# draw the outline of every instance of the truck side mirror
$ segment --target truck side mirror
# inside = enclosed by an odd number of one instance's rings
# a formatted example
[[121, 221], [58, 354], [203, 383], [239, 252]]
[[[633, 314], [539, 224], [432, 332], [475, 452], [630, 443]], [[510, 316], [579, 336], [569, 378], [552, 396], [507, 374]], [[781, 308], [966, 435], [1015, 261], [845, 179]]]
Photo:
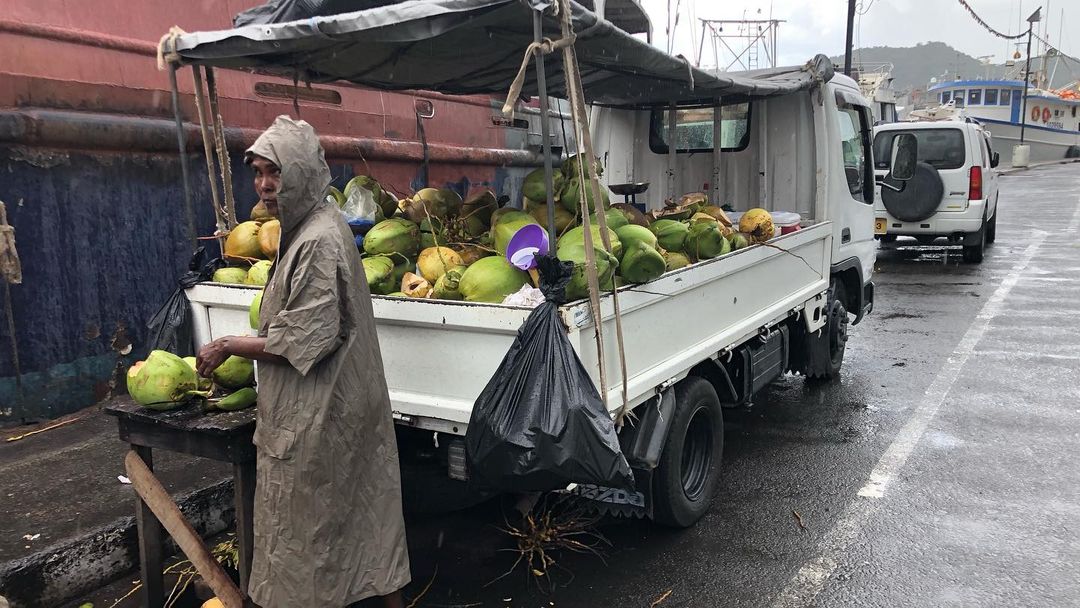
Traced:
[[1000, 156], [998, 152], [993, 152], [991, 158], [990, 164], [991, 168], [996, 168], [999, 164], [1000, 160]]
[[903, 133], [896, 136], [893, 141], [890, 168], [890, 177], [897, 180], [904, 181], [909, 180], [914, 176], [917, 159], [917, 140], [914, 134], [908, 133]]

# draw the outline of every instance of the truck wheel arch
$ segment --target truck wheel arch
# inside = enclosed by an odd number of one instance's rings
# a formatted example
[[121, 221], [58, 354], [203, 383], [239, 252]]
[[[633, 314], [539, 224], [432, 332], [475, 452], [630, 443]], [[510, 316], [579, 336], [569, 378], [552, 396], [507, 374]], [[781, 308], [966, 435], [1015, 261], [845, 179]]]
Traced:
[[852, 325], [858, 324], [862, 319], [866, 310], [866, 290], [863, 278], [861, 261], [856, 257], [851, 257], [832, 265], [831, 270], [831, 278], [843, 284], [845, 296], [844, 304], [848, 311], [855, 315]]

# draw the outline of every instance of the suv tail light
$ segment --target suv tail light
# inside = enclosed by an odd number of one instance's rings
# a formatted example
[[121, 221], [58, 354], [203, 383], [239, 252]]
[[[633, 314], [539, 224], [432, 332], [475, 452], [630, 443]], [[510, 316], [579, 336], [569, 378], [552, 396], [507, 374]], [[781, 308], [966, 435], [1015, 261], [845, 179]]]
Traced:
[[983, 180], [982, 179], [982, 170], [980, 166], [971, 166], [969, 174], [969, 200], [982, 200], [983, 196], [982, 191]]

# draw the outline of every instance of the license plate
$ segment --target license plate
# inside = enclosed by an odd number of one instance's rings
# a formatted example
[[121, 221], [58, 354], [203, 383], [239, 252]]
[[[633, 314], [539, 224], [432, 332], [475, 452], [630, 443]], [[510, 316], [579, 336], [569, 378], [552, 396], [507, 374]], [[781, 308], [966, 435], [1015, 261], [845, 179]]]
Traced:
[[887, 230], [887, 219], [875, 219], [874, 233], [879, 235], [886, 234]]

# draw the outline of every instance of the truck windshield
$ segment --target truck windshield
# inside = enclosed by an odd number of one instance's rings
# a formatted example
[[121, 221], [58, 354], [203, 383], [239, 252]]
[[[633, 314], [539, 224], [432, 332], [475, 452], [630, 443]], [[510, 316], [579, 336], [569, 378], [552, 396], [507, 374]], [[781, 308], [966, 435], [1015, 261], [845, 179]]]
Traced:
[[938, 169], [957, 169], [965, 164], [965, 152], [964, 137], [961, 129], [951, 128], [937, 128], [933, 129], [891, 130], [877, 132], [874, 141], [875, 169], [888, 169], [893, 142], [896, 136], [903, 133], [910, 133], [916, 137], [918, 145], [918, 161], [927, 163]]

